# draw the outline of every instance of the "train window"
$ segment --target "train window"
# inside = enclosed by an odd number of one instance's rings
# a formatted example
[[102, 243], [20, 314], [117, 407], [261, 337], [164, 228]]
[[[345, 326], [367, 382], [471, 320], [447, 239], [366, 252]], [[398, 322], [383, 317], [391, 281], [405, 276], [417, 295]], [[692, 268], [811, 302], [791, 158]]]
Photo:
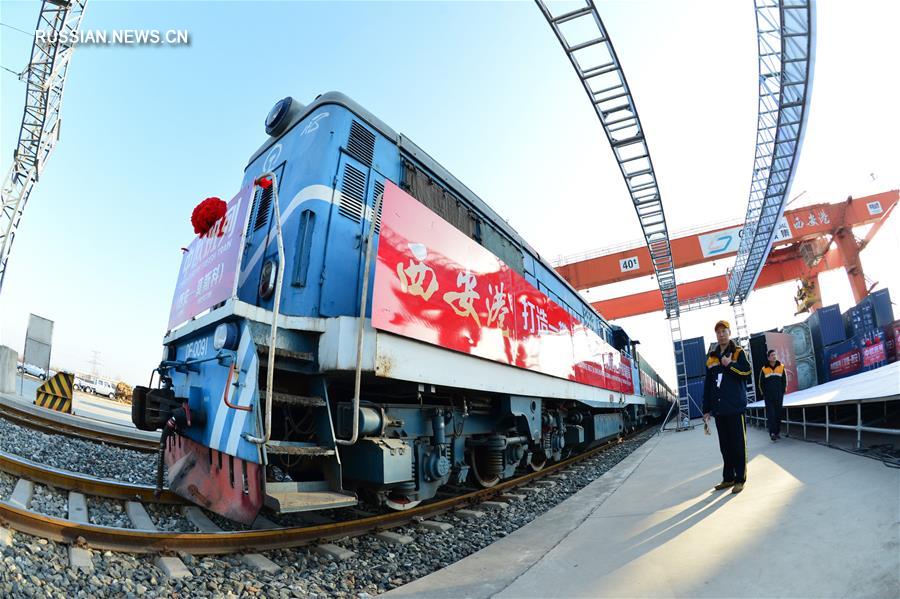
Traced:
[[489, 223], [480, 219], [470, 211], [469, 207], [455, 195], [446, 189], [426, 173], [407, 160], [404, 160], [402, 186], [407, 192], [453, 226], [489, 250], [513, 270], [524, 276], [525, 272], [523, 252], [518, 246]]
[[426, 173], [418, 169], [411, 163], [404, 160], [402, 187], [411, 195], [453, 226], [471, 238], [475, 238], [475, 224], [476, 220], [467, 207], [462, 202], [436, 182]]

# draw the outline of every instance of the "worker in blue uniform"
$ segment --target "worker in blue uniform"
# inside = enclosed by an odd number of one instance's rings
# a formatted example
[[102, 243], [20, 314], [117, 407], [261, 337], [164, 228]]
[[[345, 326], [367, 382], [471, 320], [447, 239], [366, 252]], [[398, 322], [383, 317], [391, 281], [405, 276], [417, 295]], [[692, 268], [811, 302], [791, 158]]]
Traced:
[[784, 365], [778, 361], [776, 352], [773, 348], [767, 352], [767, 361], [760, 372], [758, 386], [761, 397], [765, 400], [767, 423], [771, 441], [780, 440], [780, 423], [783, 400], [786, 389], [786, 378]]
[[732, 493], [742, 492], [747, 479], [745, 410], [747, 405], [746, 392], [746, 382], [752, 379], [752, 371], [746, 352], [729, 338], [731, 334], [729, 321], [720, 320], [715, 326], [717, 344], [708, 352], [703, 397], [704, 423], [714, 416], [723, 462], [723, 480], [715, 486], [716, 491], [732, 487]]

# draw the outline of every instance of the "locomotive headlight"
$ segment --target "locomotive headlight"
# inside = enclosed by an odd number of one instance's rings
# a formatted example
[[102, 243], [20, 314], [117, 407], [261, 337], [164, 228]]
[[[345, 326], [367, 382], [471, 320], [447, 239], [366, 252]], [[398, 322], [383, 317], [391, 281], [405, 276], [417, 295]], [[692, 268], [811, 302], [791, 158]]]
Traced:
[[275, 286], [278, 267], [276, 263], [272, 260], [267, 260], [263, 265], [261, 270], [259, 288], [259, 294], [261, 298], [268, 299], [273, 294]]
[[283, 132], [284, 128], [288, 121], [288, 117], [293, 101], [292, 97], [288, 96], [278, 101], [272, 108], [267, 116], [265, 123], [265, 129], [267, 134], [271, 136], [276, 136]]
[[216, 351], [223, 349], [233, 350], [237, 349], [238, 343], [238, 331], [237, 326], [233, 323], [222, 323], [216, 328], [213, 339], [213, 346]]

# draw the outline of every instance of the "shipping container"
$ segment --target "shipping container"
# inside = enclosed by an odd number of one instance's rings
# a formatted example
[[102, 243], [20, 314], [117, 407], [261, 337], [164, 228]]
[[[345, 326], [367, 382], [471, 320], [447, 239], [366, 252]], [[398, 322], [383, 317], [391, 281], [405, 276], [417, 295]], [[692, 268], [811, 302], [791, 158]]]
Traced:
[[866, 333], [876, 328], [876, 322], [873, 305], [864, 301], [846, 311], [843, 316], [847, 338]]
[[875, 326], [879, 328], [887, 326], [894, 322], [893, 308], [891, 301], [890, 294], [888, 289], [882, 289], [871, 292], [860, 304], [864, 303], [870, 305]]
[[862, 363], [861, 371], [866, 371], [875, 369], [888, 364], [886, 348], [884, 340], [884, 332], [881, 330], [874, 330], [862, 335], [859, 335], [856, 340], [861, 353]]
[[813, 346], [819, 345], [821, 349], [847, 339], [842, 317], [839, 306], [835, 304], [820, 308], [810, 315], [806, 321], [813, 339]]
[[824, 351], [826, 347], [839, 343], [847, 338], [842, 314], [838, 305], [834, 304], [820, 308], [810, 315], [806, 322], [809, 326], [813, 343], [816, 371], [816, 377], [819, 383], [827, 381], [827, 370], [824, 366]]
[[862, 358], [856, 338], [851, 338], [834, 345], [827, 347], [824, 352], [824, 370], [827, 374], [826, 381], [832, 381], [859, 373], [862, 367]]
[[814, 386], [818, 384], [817, 370], [815, 357], [805, 357], [796, 361], [795, 365], [797, 386], [797, 390], [803, 390]]
[[[705, 376], [706, 372], [706, 345], [703, 337], [698, 337], [683, 340], [685, 370], [687, 378], [692, 378]], [[679, 371], [679, 380], [681, 374]]]
[[[687, 379], [687, 392], [692, 400], [689, 403], [689, 412], [691, 418], [697, 418], [702, 417], [703, 393], [705, 379], [705, 375], [700, 377], [695, 377]], [[685, 391], [684, 387], [679, 387], [679, 395], [685, 398]]]
[[790, 334], [793, 338], [793, 348], [795, 357], [800, 358], [814, 356], [814, 351], [812, 338], [809, 326], [805, 322], [784, 326], [784, 334]]

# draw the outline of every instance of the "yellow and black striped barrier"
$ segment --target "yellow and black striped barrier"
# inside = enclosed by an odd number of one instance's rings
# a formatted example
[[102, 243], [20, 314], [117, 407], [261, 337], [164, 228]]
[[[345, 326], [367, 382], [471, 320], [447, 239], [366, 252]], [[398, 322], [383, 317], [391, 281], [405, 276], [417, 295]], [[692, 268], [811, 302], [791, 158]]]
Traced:
[[37, 390], [34, 404], [47, 409], [68, 413], [72, 413], [72, 406], [74, 375], [70, 373], [59, 372], [41, 385]]

